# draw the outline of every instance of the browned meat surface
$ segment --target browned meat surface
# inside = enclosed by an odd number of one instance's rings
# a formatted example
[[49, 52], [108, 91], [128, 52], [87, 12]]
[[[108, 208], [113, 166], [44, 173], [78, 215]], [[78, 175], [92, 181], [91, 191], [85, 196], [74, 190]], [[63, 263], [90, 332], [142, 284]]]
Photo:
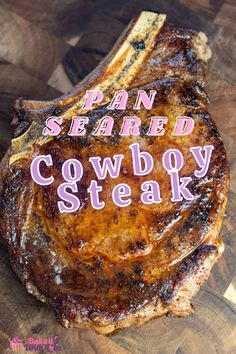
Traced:
[[[1, 234], [7, 242], [12, 266], [30, 293], [51, 305], [63, 326], [92, 328], [101, 333], [107, 333], [134, 323], [139, 325], [152, 317], [168, 314], [184, 316], [192, 311], [190, 301], [209, 274], [212, 267], [223, 251], [223, 244], [218, 234], [225, 207], [229, 176], [224, 147], [215, 124], [207, 112], [208, 98], [205, 91], [203, 64], [210, 56], [204, 35], [160, 23], [160, 17], [151, 13], [143, 13], [148, 17], [154, 18], [152, 28], [160, 27], [152, 39], [149, 28], [144, 28], [146, 48], [137, 51], [127, 39], [137, 22], [133, 22], [111, 53], [98, 68], [69, 94], [51, 102], [17, 101], [15, 108], [12, 143], [1, 165]], [[83, 138], [62, 135], [42, 141], [41, 134], [46, 118], [51, 115], [63, 115], [69, 124], [72, 116], [81, 114], [80, 100], [85, 91], [96, 85], [104, 91], [108, 88], [110, 93], [121, 88], [127, 89], [129, 96], [127, 111], [109, 112], [115, 119], [114, 135], [110, 137], [96, 137], [90, 134]], [[189, 152], [190, 146], [214, 145], [210, 166], [205, 178], [194, 178], [189, 187], [195, 197], [193, 201], [171, 202], [170, 178], [160, 163], [164, 151], [171, 148], [179, 149], [186, 160], [180, 176], [192, 176], [197, 167], [194, 158]], [[79, 196], [83, 206], [78, 212], [71, 214], [60, 214], [57, 205], [57, 186], [62, 183], [61, 168], [63, 161], [69, 158], [78, 158], [82, 163], [86, 172], [79, 183]], [[140, 203], [140, 186], [146, 177], [133, 176], [131, 157], [127, 153], [129, 145], [138, 141], [143, 150], [151, 153], [154, 158], [154, 168], [147, 179], [159, 181], [163, 201], [159, 204], [145, 205]], [[106, 205], [102, 210], [95, 210], [91, 206], [86, 193], [90, 180], [97, 179], [88, 161], [93, 156], [110, 157], [117, 153], [125, 155], [120, 176], [116, 179], [107, 178], [98, 182], [103, 188], [101, 196]], [[43, 187], [35, 184], [30, 175], [30, 164], [34, 156], [51, 153], [54, 164], [48, 169], [56, 178], [51, 186]], [[136, 115], [142, 120], [143, 131], [139, 137], [119, 137], [123, 115]], [[119, 183], [128, 183], [132, 191], [132, 204], [125, 208], [118, 208], [111, 200], [111, 189]], [[138, 89], [157, 90], [154, 106], [149, 112], [142, 109], [138, 113], [133, 108]], [[194, 119], [195, 125], [193, 133], [183, 138], [171, 135], [176, 116], [187, 115]], [[144, 133], [151, 116], [167, 116], [169, 120], [165, 135], [161, 137], [149, 137]], [[90, 129], [104, 115], [109, 114], [105, 104], [86, 113], [92, 123]], [[126, 51], [112, 67], [111, 62], [126, 42], [137, 55], [131, 58]], [[126, 71], [122, 71], [122, 64], [127, 59], [131, 66], [124, 65]], [[108, 75], [106, 69], [111, 68]]]

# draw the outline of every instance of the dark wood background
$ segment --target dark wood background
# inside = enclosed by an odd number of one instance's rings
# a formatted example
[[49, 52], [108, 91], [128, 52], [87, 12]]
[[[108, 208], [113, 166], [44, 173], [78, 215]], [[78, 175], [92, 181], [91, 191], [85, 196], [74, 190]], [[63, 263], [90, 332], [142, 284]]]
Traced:
[[11, 338], [16, 336], [21, 338], [59, 336], [63, 349], [63, 353], [102, 354], [140, 353], [181, 354], [194, 354], [207, 353], [232, 354], [236, 353], [236, 213], [236, 119], [235, 115], [236, 83], [236, 48], [235, 44], [236, 12], [236, 2], [232, 0], [181, 0], [177, 1], [159, 0], [123, 0], [119, 1], [105, 0], [98, 1], [86, 0], [0, 0], [0, 150], [1, 156], [9, 143], [12, 103], [20, 96], [33, 99], [46, 100], [56, 97], [69, 90], [98, 64], [102, 58], [106, 55], [121, 32], [133, 16], [143, 9], [152, 9], [167, 14], [168, 21], [176, 25], [203, 31], [208, 35], [213, 56], [209, 63], [207, 74], [208, 92], [212, 101], [210, 111], [217, 123], [225, 143], [231, 170], [231, 184], [227, 212], [222, 230], [222, 235], [226, 245], [224, 256], [214, 268], [209, 280], [203, 287], [193, 302], [198, 312], [184, 319], [166, 318], [151, 321], [140, 329], [133, 327], [123, 330], [112, 336], [105, 337], [86, 330], [71, 330], [62, 328], [56, 321], [53, 314], [49, 309], [29, 295], [16, 277], [9, 265], [6, 248], [0, 243], [0, 353], [5, 353], [5, 349]]

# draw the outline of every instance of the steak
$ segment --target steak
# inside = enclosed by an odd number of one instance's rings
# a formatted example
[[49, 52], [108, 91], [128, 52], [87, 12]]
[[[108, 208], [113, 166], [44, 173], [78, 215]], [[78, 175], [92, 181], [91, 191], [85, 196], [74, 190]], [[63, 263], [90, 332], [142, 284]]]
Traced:
[[[204, 63], [212, 56], [204, 34], [166, 24], [164, 15], [144, 11], [131, 22], [110, 53], [97, 68], [68, 94], [49, 102], [18, 99], [15, 105], [12, 125], [13, 137], [9, 148], [1, 163], [1, 233], [7, 244], [12, 267], [29, 292], [45, 303], [50, 304], [61, 324], [67, 327], [91, 328], [100, 333], [106, 334], [132, 324], [140, 325], [151, 318], [167, 315], [185, 316], [194, 311], [190, 301], [208, 277], [214, 264], [222, 254], [224, 246], [219, 234], [226, 203], [229, 175], [225, 151], [222, 140], [214, 122], [207, 111], [208, 97], [205, 90]], [[181, 176], [192, 176], [189, 187], [195, 199], [172, 202], [169, 178], [163, 167], [154, 168], [150, 174], [151, 180], [158, 180], [162, 191], [162, 203], [146, 205], [140, 203], [140, 187], [144, 177], [133, 175], [129, 157], [122, 167], [120, 176], [115, 179], [108, 177], [98, 183], [104, 188], [101, 194], [106, 206], [100, 210], [93, 209], [86, 195], [86, 191], [92, 178], [96, 179], [88, 160], [92, 156], [110, 157], [117, 153], [126, 154], [129, 144], [139, 142], [141, 147], [157, 159], [168, 149], [177, 148], [184, 154], [185, 164], [181, 171]], [[126, 89], [129, 95], [129, 102], [125, 111], [115, 110], [115, 131], [111, 137], [91, 135], [91, 129], [85, 137], [78, 137], [62, 134], [58, 136], [41, 136], [48, 116], [60, 116], [64, 118], [64, 129], [68, 128], [73, 116], [87, 115], [93, 124], [109, 113], [107, 106], [113, 94], [120, 89]], [[74, 213], [60, 213], [57, 206], [57, 186], [62, 183], [61, 166], [67, 158], [77, 158], [83, 164], [85, 172], [79, 184], [80, 210]], [[190, 116], [194, 121], [194, 129], [191, 135], [174, 137], [168, 127], [165, 136], [146, 136], [145, 131], [151, 116], [166, 116], [173, 126], [177, 116]], [[137, 114], [133, 107], [139, 89], [157, 91], [153, 107], [149, 112], [143, 108], [138, 112], [143, 128], [140, 136], [119, 136], [123, 117]], [[48, 169], [55, 179], [51, 186], [41, 186], [34, 183], [30, 173], [31, 162], [35, 156], [51, 154], [54, 164]], [[203, 178], [195, 178], [196, 161], [188, 152], [191, 146], [214, 145], [208, 172]], [[116, 184], [128, 182], [132, 192], [132, 204], [125, 208], [120, 208], [111, 202], [111, 190]], [[98, 89], [104, 92], [104, 102], [90, 110], [83, 109], [83, 100], [86, 90]]]

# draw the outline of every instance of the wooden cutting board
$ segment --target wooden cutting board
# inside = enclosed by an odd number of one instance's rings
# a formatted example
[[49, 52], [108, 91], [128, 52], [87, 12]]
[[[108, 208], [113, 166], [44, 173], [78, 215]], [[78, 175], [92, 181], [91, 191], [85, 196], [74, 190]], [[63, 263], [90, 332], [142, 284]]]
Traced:
[[136, 353], [185, 354], [215, 353], [224, 354], [236, 353], [236, 189], [236, 119], [234, 102], [236, 97], [236, 69], [235, 22], [236, 8], [234, 0], [181, 0], [177, 1], [155, 0], [88, 1], [82, 0], [33, 1], [27, 0], [0, 0], [0, 150], [1, 156], [9, 143], [10, 135], [11, 108], [15, 99], [20, 96], [33, 99], [47, 100], [56, 97], [69, 90], [98, 64], [110, 49], [115, 41], [130, 19], [143, 9], [150, 9], [167, 14], [168, 21], [176, 25], [203, 31], [208, 35], [213, 56], [208, 66], [207, 75], [208, 92], [212, 102], [210, 110], [221, 132], [227, 152], [231, 170], [231, 184], [227, 212], [221, 232], [226, 245], [224, 255], [214, 268], [210, 278], [193, 301], [197, 312], [186, 318], [165, 318], [154, 320], [140, 328], [131, 327], [108, 337], [94, 334], [92, 331], [63, 329], [56, 321], [52, 311], [29, 295], [16, 277], [9, 265], [6, 248], [0, 242], [0, 353], [4, 353], [9, 342], [14, 336], [24, 340], [30, 337], [37, 338], [59, 337], [63, 353], [102, 354]]

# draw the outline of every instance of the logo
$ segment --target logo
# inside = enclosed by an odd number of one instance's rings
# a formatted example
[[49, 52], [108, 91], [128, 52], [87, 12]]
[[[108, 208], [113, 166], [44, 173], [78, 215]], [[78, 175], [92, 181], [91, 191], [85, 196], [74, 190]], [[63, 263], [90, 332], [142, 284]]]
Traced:
[[8, 351], [12, 351], [17, 353], [22, 352], [34, 351], [39, 352], [44, 351], [49, 353], [58, 352], [62, 351], [62, 346], [60, 345], [60, 341], [58, 337], [46, 338], [47, 339], [39, 338], [29, 338], [25, 340], [20, 339], [22, 338], [14, 337], [10, 342], [7, 349]]

